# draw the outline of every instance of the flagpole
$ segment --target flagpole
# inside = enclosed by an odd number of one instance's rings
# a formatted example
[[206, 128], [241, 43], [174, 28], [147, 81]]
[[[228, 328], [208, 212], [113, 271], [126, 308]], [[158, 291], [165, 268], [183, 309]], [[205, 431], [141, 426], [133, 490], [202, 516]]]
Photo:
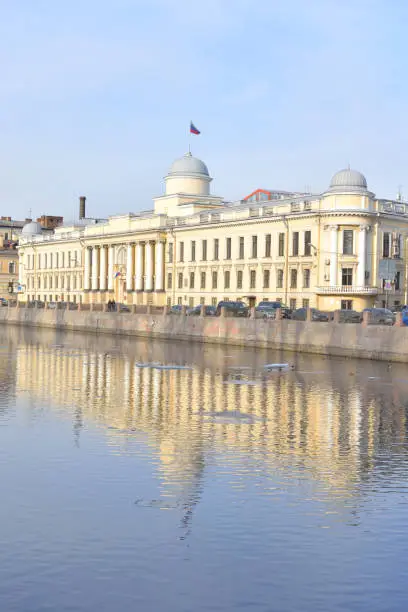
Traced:
[[190, 119], [189, 135], [189, 141], [188, 139], [189, 145], [189, 153], [191, 156], [191, 125], [192, 121]]

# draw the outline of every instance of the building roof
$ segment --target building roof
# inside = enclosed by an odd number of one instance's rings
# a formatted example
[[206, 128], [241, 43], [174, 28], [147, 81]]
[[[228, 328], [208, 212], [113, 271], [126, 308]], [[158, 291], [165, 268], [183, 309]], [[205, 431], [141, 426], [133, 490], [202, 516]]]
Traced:
[[178, 176], [182, 177], [187, 176], [209, 177], [209, 172], [207, 167], [205, 163], [201, 160], [195, 157], [189, 152], [182, 157], [174, 161], [170, 168], [168, 176]]
[[330, 184], [329, 191], [334, 191], [338, 192], [346, 190], [357, 191], [367, 191], [367, 182], [365, 176], [360, 172], [349, 168], [338, 171], [332, 178]]

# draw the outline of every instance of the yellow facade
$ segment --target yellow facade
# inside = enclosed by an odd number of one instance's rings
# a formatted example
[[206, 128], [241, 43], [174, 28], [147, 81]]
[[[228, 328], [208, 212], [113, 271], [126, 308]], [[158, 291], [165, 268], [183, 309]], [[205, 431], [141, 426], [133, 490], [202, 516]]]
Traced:
[[20, 241], [21, 284], [24, 289], [19, 299], [59, 300], [104, 303], [111, 299], [127, 304], [215, 304], [222, 300], [244, 300], [251, 305], [263, 300], [278, 300], [291, 307], [309, 306], [329, 310], [348, 308], [359, 310], [373, 305], [384, 306], [407, 302], [406, 259], [408, 228], [408, 203], [378, 199], [368, 190], [365, 178], [358, 172], [348, 169], [336, 173], [325, 193], [304, 195], [285, 193], [260, 202], [244, 201], [231, 203], [209, 193], [211, 179], [204, 163], [188, 154], [173, 164], [165, 179], [166, 193], [154, 200], [154, 209], [144, 213], [113, 216], [106, 220], [84, 220], [72, 226], [57, 228], [52, 236], [26, 235]]
[[18, 271], [18, 251], [14, 248], [2, 249], [0, 246], [0, 298], [10, 299], [17, 297]]

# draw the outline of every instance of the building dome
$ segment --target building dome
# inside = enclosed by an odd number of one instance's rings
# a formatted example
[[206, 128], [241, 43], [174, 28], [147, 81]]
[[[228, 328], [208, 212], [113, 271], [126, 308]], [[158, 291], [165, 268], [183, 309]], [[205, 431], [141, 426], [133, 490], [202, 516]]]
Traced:
[[25, 225], [24, 226], [22, 230], [22, 236], [29, 237], [37, 235], [40, 235], [42, 232], [42, 226], [37, 222], [32, 221]]
[[366, 179], [363, 174], [358, 171], [349, 168], [341, 170], [334, 175], [331, 180], [330, 184], [329, 191], [335, 191], [339, 192], [344, 191], [367, 191], [367, 183]]
[[192, 156], [193, 155], [189, 152], [182, 157], [174, 161], [169, 171], [168, 176], [184, 176], [209, 177], [209, 172], [207, 167], [205, 163], [201, 160], [197, 158]]

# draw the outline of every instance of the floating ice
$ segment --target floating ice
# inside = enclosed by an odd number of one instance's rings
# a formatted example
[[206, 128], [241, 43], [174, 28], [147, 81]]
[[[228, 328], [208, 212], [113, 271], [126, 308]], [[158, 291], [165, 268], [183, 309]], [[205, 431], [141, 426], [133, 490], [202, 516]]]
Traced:
[[286, 370], [290, 368], [289, 364], [287, 363], [270, 363], [272, 364], [268, 364], [264, 365], [264, 369], [273, 370]]

